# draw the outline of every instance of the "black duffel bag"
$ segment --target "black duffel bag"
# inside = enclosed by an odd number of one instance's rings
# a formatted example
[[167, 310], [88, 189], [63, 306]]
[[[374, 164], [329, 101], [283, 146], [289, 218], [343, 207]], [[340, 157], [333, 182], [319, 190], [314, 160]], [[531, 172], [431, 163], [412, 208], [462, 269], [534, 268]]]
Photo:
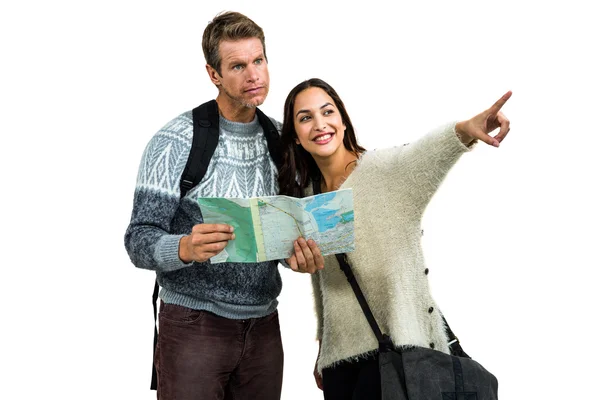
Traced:
[[381, 378], [382, 400], [498, 400], [498, 382], [495, 376], [474, 360], [469, 357], [462, 357], [423, 347], [395, 347], [389, 336], [382, 333], [354, 276], [345, 254], [336, 254], [340, 267], [345, 274], [374, 333], [379, 343], [379, 370]]

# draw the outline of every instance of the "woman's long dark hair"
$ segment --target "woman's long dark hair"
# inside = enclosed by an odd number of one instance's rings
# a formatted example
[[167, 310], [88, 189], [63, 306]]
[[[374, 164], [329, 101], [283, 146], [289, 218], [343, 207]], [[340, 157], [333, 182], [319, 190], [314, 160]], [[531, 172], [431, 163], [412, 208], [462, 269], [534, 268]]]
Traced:
[[324, 90], [333, 100], [337, 108], [341, 114], [342, 120], [346, 127], [343, 143], [345, 148], [357, 156], [366, 150], [358, 144], [354, 129], [349, 116], [341, 99], [333, 88], [321, 79], [313, 78], [302, 82], [292, 89], [285, 100], [284, 109], [284, 116], [281, 139], [282, 164], [278, 176], [280, 194], [297, 197], [303, 197], [303, 189], [307, 187], [311, 181], [319, 181], [322, 175], [313, 157], [300, 145], [296, 143], [297, 134], [294, 127], [294, 108], [297, 95], [308, 88], [315, 87]]

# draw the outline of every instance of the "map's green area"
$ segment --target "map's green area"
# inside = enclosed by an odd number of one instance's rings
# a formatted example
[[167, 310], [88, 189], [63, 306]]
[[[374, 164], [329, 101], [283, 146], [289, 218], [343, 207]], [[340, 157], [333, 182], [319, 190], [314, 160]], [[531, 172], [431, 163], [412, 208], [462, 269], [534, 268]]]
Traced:
[[[257, 261], [257, 247], [250, 207], [245, 207], [229, 199], [223, 198], [199, 198], [198, 201], [203, 215], [204, 223], [211, 223], [228, 224], [234, 227], [236, 239], [229, 242], [224, 251], [230, 256], [225, 261], [237, 261], [252, 260]], [[231, 255], [234, 255], [232, 259]]]

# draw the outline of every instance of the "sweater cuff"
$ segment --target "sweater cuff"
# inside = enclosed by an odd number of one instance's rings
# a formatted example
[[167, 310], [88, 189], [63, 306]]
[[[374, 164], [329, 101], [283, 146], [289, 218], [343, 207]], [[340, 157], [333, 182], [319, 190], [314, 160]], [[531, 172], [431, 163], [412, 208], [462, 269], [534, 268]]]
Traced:
[[160, 239], [156, 246], [154, 256], [159, 270], [165, 272], [172, 271], [191, 266], [194, 262], [188, 263], [184, 263], [179, 257], [179, 242], [184, 235], [166, 235]]
[[469, 150], [473, 149], [473, 148], [478, 141], [477, 139], [473, 139], [468, 143], [466, 143], [462, 140], [464, 140], [464, 136], [458, 132], [456, 130], [456, 125], [458, 121], [455, 121], [450, 124], [452, 131], [462, 146], [466, 147]]

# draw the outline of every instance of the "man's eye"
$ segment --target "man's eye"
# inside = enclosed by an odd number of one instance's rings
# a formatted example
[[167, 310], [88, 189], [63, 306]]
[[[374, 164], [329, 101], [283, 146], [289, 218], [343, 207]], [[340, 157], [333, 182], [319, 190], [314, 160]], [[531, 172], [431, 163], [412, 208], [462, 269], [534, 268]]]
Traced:
[[258, 65], [262, 64], [263, 60], [264, 59], [260, 58], [256, 60], [255, 61], [254, 63]]
[[243, 69], [243, 66], [241, 65], [236, 65], [232, 68], [235, 70], [239, 70], [238, 71]]

